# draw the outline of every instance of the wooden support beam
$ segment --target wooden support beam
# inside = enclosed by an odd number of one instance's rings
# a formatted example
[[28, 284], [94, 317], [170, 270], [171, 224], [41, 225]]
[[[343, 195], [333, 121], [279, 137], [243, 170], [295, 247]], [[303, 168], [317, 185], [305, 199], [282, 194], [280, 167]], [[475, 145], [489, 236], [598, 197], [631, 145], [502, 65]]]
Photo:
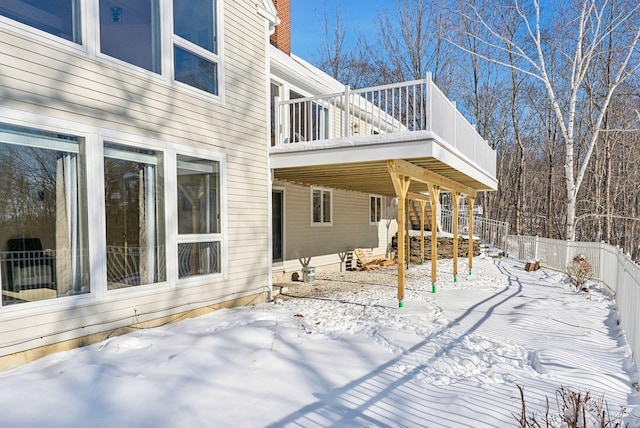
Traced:
[[419, 203], [421, 208], [420, 213], [420, 226], [421, 232], [420, 237], [421, 257], [421, 264], [424, 264], [424, 219], [426, 212], [425, 212], [427, 201], [420, 200]]
[[429, 202], [430, 198], [428, 194], [417, 193], [413, 192], [408, 192], [407, 194], [407, 198], [411, 200], [418, 201], [422, 201]]
[[393, 172], [390, 167], [389, 170], [392, 181], [398, 200], [398, 207], [397, 218], [398, 228], [397, 247], [398, 253], [397, 257], [398, 275], [398, 295], [399, 307], [404, 307], [405, 270], [405, 257], [406, 259], [404, 242], [405, 234], [405, 216], [406, 198], [411, 180], [409, 177], [400, 175]]
[[469, 211], [468, 215], [469, 219], [468, 224], [469, 234], [468, 238], [469, 238], [468, 246], [469, 244], [469, 252], [468, 256], [469, 260], [468, 265], [469, 263], [469, 275], [473, 274], [472, 273], [473, 255], [473, 212], [475, 197], [471, 196], [468, 196], [468, 203]]
[[459, 192], [452, 192], [453, 212], [453, 268], [454, 282], [457, 282], [458, 268], [458, 239], [459, 231], [458, 233], [459, 224], [458, 220], [459, 214], [459, 208], [460, 196], [461, 196]]
[[428, 184], [430, 197], [431, 197], [431, 245], [431, 259], [432, 271], [431, 275], [432, 285], [432, 292], [436, 293], [436, 286], [437, 274], [436, 270], [437, 264], [437, 243], [438, 239], [437, 232], [437, 210], [439, 199], [440, 187], [432, 184]]
[[440, 188], [463, 193], [475, 197], [477, 193], [477, 191], [470, 187], [462, 184], [433, 172], [420, 167], [404, 160], [388, 160], [388, 170], [399, 175], [408, 177], [413, 180], [429, 185], [429, 184], [438, 186]]

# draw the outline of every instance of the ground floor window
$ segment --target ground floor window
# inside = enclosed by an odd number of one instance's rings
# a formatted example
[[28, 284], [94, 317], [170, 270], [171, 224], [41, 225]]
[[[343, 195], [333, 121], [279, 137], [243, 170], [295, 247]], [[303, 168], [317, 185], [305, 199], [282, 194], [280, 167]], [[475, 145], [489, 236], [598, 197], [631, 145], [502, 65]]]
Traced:
[[382, 196], [370, 195], [370, 211], [369, 220], [370, 224], [377, 224], [383, 217], [382, 208], [383, 210]]
[[220, 165], [218, 161], [183, 155], [177, 155], [177, 199], [179, 278], [184, 278], [221, 272], [221, 243], [222, 237], [221, 228], [220, 187]]
[[331, 189], [320, 188], [312, 187], [311, 190], [312, 220], [312, 224], [321, 225], [332, 225], [332, 193]]
[[1, 306], [61, 297], [88, 294], [98, 298], [109, 293], [133, 293], [138, 286], [147, 290], [157, 285], [165, 287], [201, 284], [220, 277], [225, 270], [224, 156], [204, 150], [197, 150], [174, 143], [141, 139], [111, 131], [107, 140], [102, 140], [100, 134], [82, 127], [83, 136], [0, 123], [0, 266]]
[[104, 152], [105, 208], [107, 253], [107, 273], [108, 289], [112, 289], [161, 282], [166, 280], [164, 214], [163, 157], [161, 152], [151, 150], [127, 147], [111, 143], [105, 143]]
[[87, 217], [84, 142], [80, 137], [16, 126], [0, 124], [0, 280], [2, 284], [2, 305], [87, 293], [90, 291], [87, 243]]

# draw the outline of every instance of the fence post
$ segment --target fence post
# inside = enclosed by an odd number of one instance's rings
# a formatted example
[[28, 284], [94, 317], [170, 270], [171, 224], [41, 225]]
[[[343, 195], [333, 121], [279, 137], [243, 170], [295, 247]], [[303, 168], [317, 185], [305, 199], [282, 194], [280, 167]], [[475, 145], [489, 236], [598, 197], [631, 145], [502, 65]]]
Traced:
[[344, 95], [345, 99], [345, 118], [344, 131], [343, 129], [344, 134], [343, 137], [349, 137], [350, 133], [350, 87], [349, 85], [345, 85], [345, 91]]
[[605, 283], [604, 278], [604, 268], [603, 266], [605, 262], [605, 258], [604, 253], [605, 245], [604, 241], [600, 241], [599, 250], [600, 259], [598, 277], [599, 275], [599, 279], [603, 284], [604, 282], [607, 287], [612, 288], [607, 284]]
[[539, 250], [539, 236], [537, 235], [535, 236], [534, 245], [534, 252], [533, 250], [534, 261], [539, 261], [538, 248]]

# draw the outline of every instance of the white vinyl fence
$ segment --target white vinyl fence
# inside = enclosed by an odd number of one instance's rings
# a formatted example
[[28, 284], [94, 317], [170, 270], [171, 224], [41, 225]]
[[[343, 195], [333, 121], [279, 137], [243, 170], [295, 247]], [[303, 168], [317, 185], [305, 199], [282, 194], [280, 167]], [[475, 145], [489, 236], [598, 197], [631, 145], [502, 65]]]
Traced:
[[582, 253], [593, 267], [593, 280], [602, 284], [609, 288], [615, 297], [616, 307], [619, 313], [620, 322], [633, 353], [633, 359], [636, 367], [640, 367], [640, 312], [638, 308], [640, 304], [640, 267], [618, 248], [604, 243], [565, 241], [528, 236], [522, 236], [508, 235], [506, 242], [505, 250], [509, 257], [524, 260], [538, 260], [542, 266], [564, 272], [567, 266], [574, 256]]

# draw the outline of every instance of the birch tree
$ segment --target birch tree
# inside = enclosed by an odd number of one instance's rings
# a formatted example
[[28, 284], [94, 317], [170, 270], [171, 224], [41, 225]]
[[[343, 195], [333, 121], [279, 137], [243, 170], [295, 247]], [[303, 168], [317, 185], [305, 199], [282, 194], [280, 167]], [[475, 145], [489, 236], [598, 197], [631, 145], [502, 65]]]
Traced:
[[[605, 118], [613, 97], [622, 84], [639, 69], [640, 5], [636, 0], [577, 0], [565, 2], [556, 2], [537, 0], [509, 0], [486, 2], [462, 0], [461, 17], [481, 26], [487, 31], [470, 35], [489, 48], [490, 52], [484, 59], [501, 65], [538, 81], [545, 91], [539, 96], [551, 104], [562, 138], [564, 153], [564, 178], [566, 190], [566, 214], [565, 231], [567, 239], [575, 240], [576, 201], [589, 164], [599, 139]], [[602, 86], [592, 93], [598, 96], [589, 98], [586, 86], [595, 71], [598, 59], [605, 55], [610, 55], [610, 79], [600, 81]], [[518, 28], [515, 37], [504, 29]], [[548, 67], [551, 62], [557, 62], [560, 66]]]

